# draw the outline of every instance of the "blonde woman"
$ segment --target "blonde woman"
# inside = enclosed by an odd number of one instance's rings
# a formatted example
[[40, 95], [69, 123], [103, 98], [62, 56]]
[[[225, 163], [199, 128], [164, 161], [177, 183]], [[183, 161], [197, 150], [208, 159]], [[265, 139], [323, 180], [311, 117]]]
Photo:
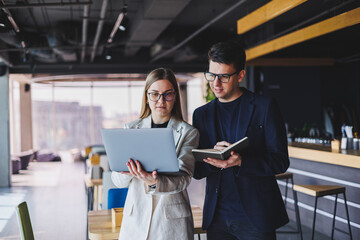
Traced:
[[190, 204], [186, 188], [190, 183], [194, 169], [194, 160], [191, 150], [198, 146], [199, 134], [197, 130], [185, 122], [182, 117], [178, 84], [173, 72], [169, 69], [163, 68], [153, 70], [147, 77], [143, 95], [142, 107], [139, 119], [125, 125], [125, 128], [169, 128], [173, 129], [175, 144], [180, 172], [180, 175], [163, 175], [155, 171], [151, 172], [145, 172], [141, 167], [141, 159], [138, 161], [129, 160], [127, 164], [129, 172], [113, 172], [112, 177], [114, 184], [120, 188], [128, 187], [129, 189], [124, 208], [123, 217], [120, 232], [119, 239], [153, 240], [168, 239], [177, 239], [182, 240], [189, 239], [193, 239], [193, 222]]

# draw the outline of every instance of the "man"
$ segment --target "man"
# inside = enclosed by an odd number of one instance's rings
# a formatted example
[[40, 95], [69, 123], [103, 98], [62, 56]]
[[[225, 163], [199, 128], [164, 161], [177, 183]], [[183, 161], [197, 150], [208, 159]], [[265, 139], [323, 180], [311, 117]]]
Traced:
[[285, 126], [276, 102], [271, 98], [258, 95], [238, 86], [246, 74], [244, 69], [246, 56], [244, 51], [236, 42], [221, 42], [212, 46], [208, 54], [209, 62], [209, 71], [205, 73], [205, 77], [216, 97], [214, 100], [195, 110], [193, 117], [193, 124], [200, 132], [200, 142], [199, 148], [208, 148], [223, 149], [233, 143], [246, 136], [249, 138], [249, 147], [241, 153], [232, 152], [230, 157], [226, 161], [210, 158], [204, 159], [203, 162], [196, 162], [194, 178], [199, 179], [206, 177], [206, 192], [203, 215], [203, 228], [207, 230], [207, 239], [242, 239], [246, 240], [253, 239], [263, 240], [276, 239], [275, 229], [285, 224], [289, 221], [276, 180], [275, 175], [286, 171], [289, 164]]

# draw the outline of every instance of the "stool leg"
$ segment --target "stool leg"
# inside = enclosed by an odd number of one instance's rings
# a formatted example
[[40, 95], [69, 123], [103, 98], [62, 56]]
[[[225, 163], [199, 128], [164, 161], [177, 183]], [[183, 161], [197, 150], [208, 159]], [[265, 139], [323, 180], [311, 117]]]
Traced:
[[[300, 217], [298, 203], [297, 192], [293, 189], [292, 188], [293, 193], [294, 203], [296, 218], [297, 226], [297, 232], [301, 233], [300, 234], [300, 239], [303, 240], [302, 230]], [[294, 185], [293, 180], [293, 178], [291, 178], [291, 182], [293, 186]]]
[[314, 212], [313, 220], [312, 235], [312, 240], [314, 239], [315, 227], [316, 216], [317, 202], [318, 198], [316, 195], [315, 199]]
[[345, 194], [345, 192], [343, 193], [345, 205], [347, 217], [348, 227], [349, 228], [350, 240], [352, 240], [352, 234], [351, 230], [350, 219], [348, 209], [347, 202]]
[[336, 214], [337, 204], [338, 194], [336, 194], [335, 200], [334, 211], [333, 215], [332, 230], [331, 239], [333, 240], [334, 234], [335, 224], [335, 220]]
[[200, 236], [200, 232], [198, 235], [198, 240], [201, 240]]
[[285, 207], [286, 209], [287, 199], [288, 185], [288, 177], [286, 180], [285, 193], [285, 197], [284, 201]]

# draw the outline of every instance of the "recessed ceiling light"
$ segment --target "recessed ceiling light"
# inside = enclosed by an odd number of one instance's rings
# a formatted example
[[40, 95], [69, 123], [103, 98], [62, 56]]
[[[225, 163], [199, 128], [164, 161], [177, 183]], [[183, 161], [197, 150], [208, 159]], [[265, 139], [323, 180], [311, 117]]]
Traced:
[[5, 27], [6, 25], [4, 23], [0, 23], [0, 27]]
[[111, 60], [112, 56], [111, 58], [111, 55], [106, 55], [105, 58], [107, 60]]
[[124, 31], [127, 29], [122, 25], [120, 25], [119, 28], [119, 30]]

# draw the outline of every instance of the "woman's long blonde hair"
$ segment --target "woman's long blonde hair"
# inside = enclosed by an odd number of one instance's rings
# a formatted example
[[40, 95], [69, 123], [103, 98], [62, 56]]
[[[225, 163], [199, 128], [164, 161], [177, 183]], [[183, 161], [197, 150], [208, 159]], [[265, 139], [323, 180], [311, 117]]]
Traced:
[[176, 94], [175, 101], [171, 114], [171, 116], [176, 118], [179, 120], [183, 120], [181, 108], [180, 95], [178, 84], [175, 76], [171, 69], [165, 68], [158, 68], [149, 73], [146, 79], [143, 95], [142, 105], [140, 114], [140, 118], [143, 119], [147, 117], [151, 114], [151, 110], [148, 104], [147, 103], [148, 99], [147, 92], [151, 85], [155, 82], [159, 80], [168, 80], [172, 85], [174, 89]]

